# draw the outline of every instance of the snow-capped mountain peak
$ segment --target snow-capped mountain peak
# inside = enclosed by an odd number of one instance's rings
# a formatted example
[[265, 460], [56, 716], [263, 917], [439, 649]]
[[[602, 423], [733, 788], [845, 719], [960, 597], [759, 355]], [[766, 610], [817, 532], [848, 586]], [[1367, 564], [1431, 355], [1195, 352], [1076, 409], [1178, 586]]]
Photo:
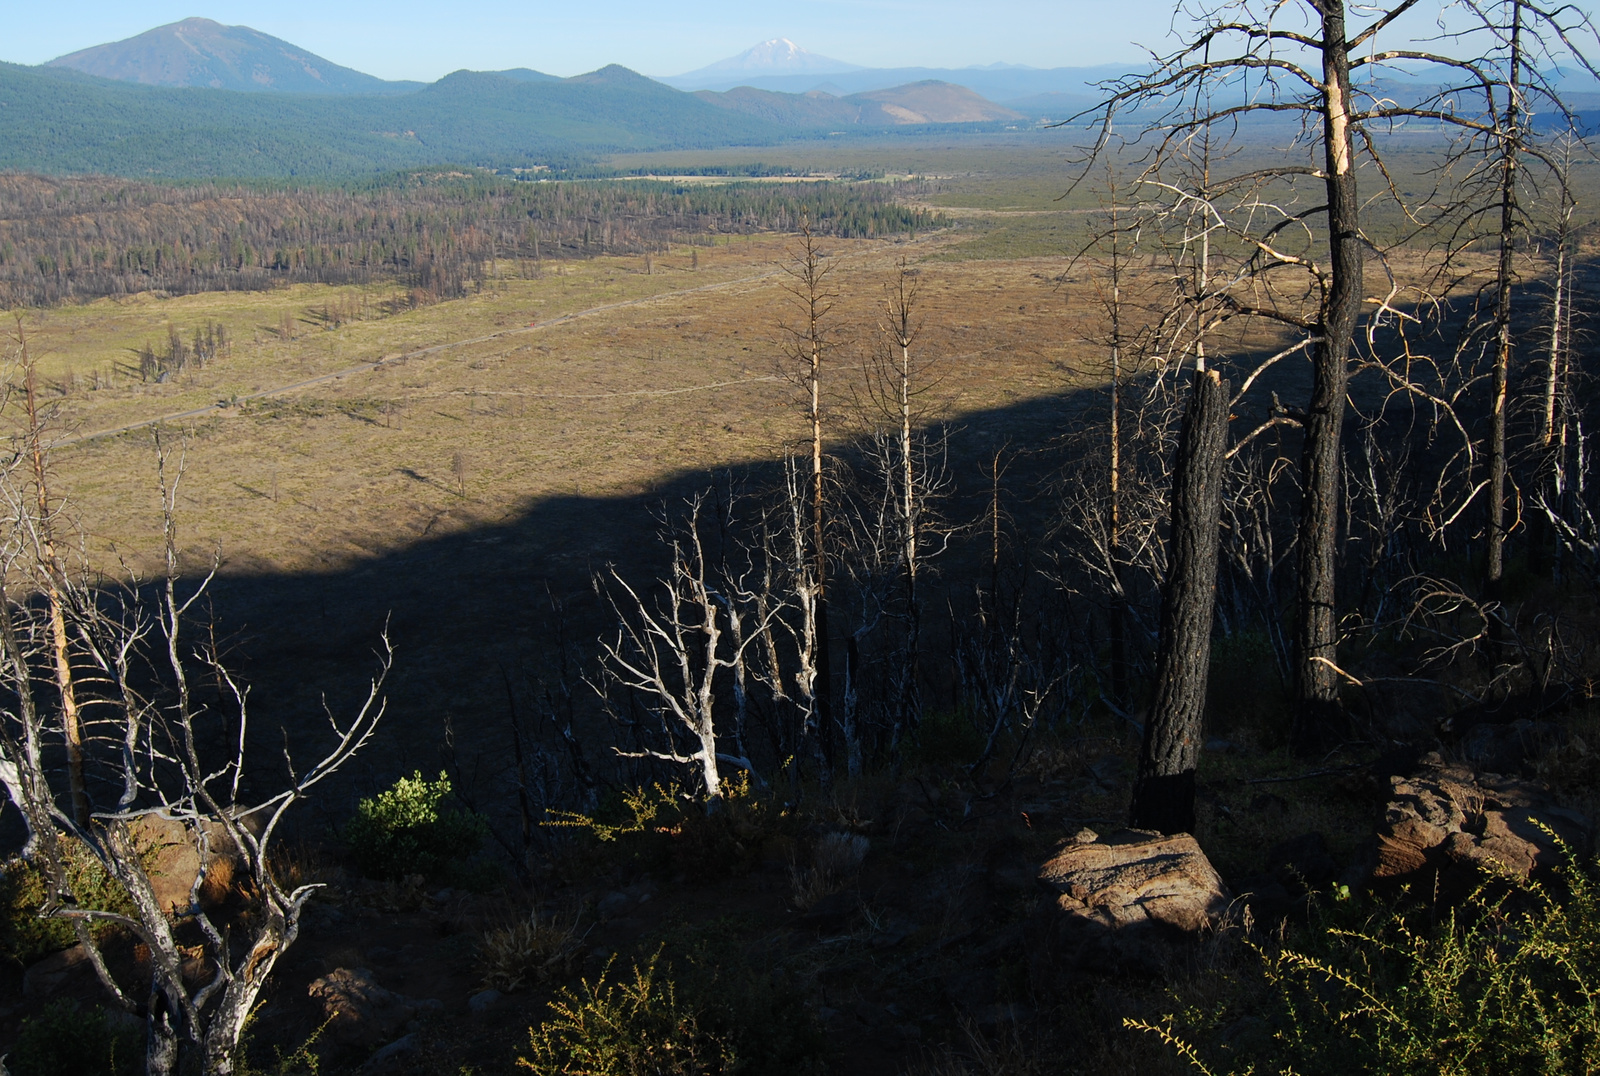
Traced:
[[691, 74], [696, 75], [747, 73], [757, 75], [807, 74], [837, 73], [859, 69], [858, 65], [850, 64], [807, 51], [789, 39], [780, 37], [762, 42], [733, 57], [719, 61]]

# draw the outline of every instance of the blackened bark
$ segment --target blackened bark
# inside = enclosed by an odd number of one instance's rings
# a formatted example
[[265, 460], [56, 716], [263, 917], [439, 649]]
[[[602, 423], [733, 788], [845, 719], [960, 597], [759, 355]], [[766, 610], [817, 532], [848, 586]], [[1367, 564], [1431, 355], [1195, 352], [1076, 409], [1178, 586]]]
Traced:
[[1506, 431], [1509, 372], [1512, 354], [1511, 297], [1518, 209], [1516, 171], [1522, 150], [1520, 85], [1522, 8], [1521, 0], [1514, 0], [1510, 36], [1510, 71], [1506, 108], [1502, 122], [1499, 249], [1495, 317], [1497, 344], [1492, 389], [1486, 571], [1486, 597], [1499, 599], [1504, 570], [1505, 512], [1507, 476]]
[[1363, 255], [1351, 116], [1350, 71], [1342, 0], [1324, 0], [1323, 10], [1323, 118], [1329, 242], [1329, 267], [1318, 340], [1313, 351], [1313, 386], [1306, 417], [1302, 459], [1302, 504], [1297, 555], [1298, 606], [1295, 630], [1295, 689], [1294, 740], [1305, 748], [1337, 736], [1342, 729], [1336, 668], [1337, 622], [1335, 593], [1341, 440], [1349, 376], [1348, 360], [1363, 296]]
[[1193, 832], [1195, 817], [1195, 774], [1201, 742], [1214, 614], [1222, 476], [1227, 446], [1229, 387], [1214, 370], [1195, 371], [1192, 393], [1181, 434], [1173, 481], [1169, 573], [1162, 599], [1155, 698], [1145, 729], [1131, 812], [1133, 826], [1168, 833]]

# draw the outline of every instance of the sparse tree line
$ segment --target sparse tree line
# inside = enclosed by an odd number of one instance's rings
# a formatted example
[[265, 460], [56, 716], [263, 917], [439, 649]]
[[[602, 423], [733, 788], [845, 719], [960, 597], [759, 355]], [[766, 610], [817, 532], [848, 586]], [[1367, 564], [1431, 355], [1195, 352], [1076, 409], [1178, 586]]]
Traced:
[[933, 215], [896, 204], [901, 193], [891, 184], [831, 184], [799, 192], [789, 185], [750, 184], [670, 186], [659, 182], [519, 182], [486, 178], [410, 177], [361, 189], [313, 188], [279, 190], [209, 185], [170, 187], [99, 178], [51, 178], [14, 174], [0, 177], [0, 307], [40, 306], [155, 290], [173, 293], [260, 289], [287, 282], [345, 284], [392, 280], [437, 300], [459, 297], [484, 280], [494, 263], [507, 258], [522, 262], [660, 250], [671, 242], [704, 241], [706, 236], [793, 231], [806, 211], [818, 233], [852, 238], [895, 235], [935, 226]]
[[[1103, 136], [1083, 182], [1106, 176], [1104, 227], [1077, 267], [1104, 313], [1083, 421], [1055, 447], [1069, 462], [1045, 490], [1007, 489], [998, 452], [986, 507], [954, 492], [935, 434], [904, 418], [913, 355], [914, 319], [902, 317], [914, 269], [892, 282], [880, 332], [889, 361], [869, 362], [877, 421], [847, 446], [822, 422], [828, 382], [861, 381], [860, 359], [829, 367], [827, 266], [808, 242], [795, 261], [797, 325], [792, 352], [810, 444], [762, 495], [719, 486], [662, 517], [672, 567], [652, 585], [618, 570], [599, 580], [620, 624], [591, 677], [618, 725], [622, 759], [683, 770], [714, 800], [731, 766], [766, 784], [895, 764], [926, 722], [953, 722], [974, 738], [973, 766], [989, 766], [1000, 748], [1024, 753], [1031, 729], [1095, 711], [1120, 714], [1145, 738], [1132, 820], [1169, 833], [1193, 829], [1214, 639], [1256, 654], [1280, 678], [1282, 705], [1262, 735], [1310, 753], [1402, 735], [1394, 720], [1420, 707], [1471, 719], [1556, 713], [1581, 693], [1588, 647], [1578, 620], [1547, 595], [1528, 601], [1539, 579], [1585, 588], [1600, 582], [1581, 334], [1580, 268], [1590, 251], [1571, 227], [1577, 140], [1550, 74], [1556, 61], [1579, 65], [1596, 32], [1582, 12], [1511, 1], [1464, 9], [1448, 55], [1383, 40], [1426, 11], [1409, 1], [1346, 18], [1342, 5], [1222, 5], [1149, 74], [1116, 83], [1100, 113]], [[1436, 125], [1449, 157], [1423, 196], [1407, 197], [1385, 139], [1418, 119]], [[1239, 171], [1230, 164], [1255, 112], [1303, 116], [1282, 164]], [[1396, 63], [1428, 68], [1434, 80], [1399, 104], [1366, 75]], [[1011, 531], [1004, 506], [1050, 495], [1051, 535]], [[1411, 227], [1382, 247], [1362, 227], [1368, 206], [1388, 199]], [[1137, 142], [1120, 133], [1125, 109], [1141, 124]]]
[[213, 322], [194, 329], [191, 337], [187, 339], [175, 326], [168, 326], [168, 337], [164, 350], [148, 343], [142, 346], [137, 353], [138, 375], [141, 381], [165, 382], [169, 377], [180, 375], [192, 366], [203, 369], [207, 364], [219, 356], [231, 354], [232, 340], [225, 326]]
[[[661, 507], [662, 571], [610, 566], [593, 579], [615, 625], [591, 647], [567, 636], [560, 602], [552, 601], [550, 661], [521, 692], [506, 673], [512, 758], [492, 798], [517, 805], [520, 827], [495, 832], [523, 868], [555, 838], [543, 823], [595, 804], [602, 792], [671, 775], [715, 810], [735, 783], [796, 794], [905, 759], [944, 736], [972, 774], [1013, 767], [1042, 733], [1094, 712], [1128, 722], [1143, 739], [1131, 820], [1169, 833], [1193, 828], [1216, 642], [1255, 650], [1279, 676], [1282, 704], [1258, 733], [1321, 756], [1343, 744], [1398, 739], [1397, 711], [1555, 713], [1595, 674], [1586, 636], [1561, 600], [1527, 600], [1539, 583], [1589, 595], [1600, 585], [1600, 493], [1592, 475], [1594, 390], [1583, 364], [1583, 247], [1573, 232], [1572, 128], [1531, 122], [1561, 107], [1547, 73], [1597, 37], [1583, 13], [1510, 0], [1459, 8], [1448, 55], [1382, 40], [1427, 12], [1417, 0], [1349, 11], [1337, 0], [1263, 5], [1244, 0], [1203, 12], [1181, 48], [1110, 90], [1088, 183], [1108, 160], [1102, 233], [1079, 257], [1091, 285], [1068, 296], [1103, 312], [1077, 422], [1054, 445], [996, 446], [979, 461], [951, 462], [949, 432], [928, 421], [920, 402], [937, 375], [921, 334], [917, 268], [905, 264], [883, 282], [876, 319], [845, 345], [822, 227], [830, 194], [737, 188], [669, 193], [646, 187], [463, 187], [438, 202], [452, 240], [491, 259], [598, 244], [646, 243], [700, 211], [730, 229], [798, 225], [784, 361], [798, 399], [796, 449], [762, 476], [719, 475], [704, 491]], [[310, 893], [280, 887], [267, 850], [277, 818], [373, 735], [388, 651], [364, 707], [331, 725], [329, 753], [252, 799], [244, 792], [246, 694], [204, 639], [189, 643], [183, 619], [204, 588], [179, 582], [173, 532], [174, 479], [161, 463], [168, 561], [153, 604], [75, 573], [58, 534], [31, 380], [22, 388], [29, 428], [0, 477], [6, 593], [0, 595], [0, 781], [30, 826], [30, 849], [68, 890], [53, 850], [63, 837], [82, 842], [132, 895], [138, 914], [119, 919], [155, 953], [146, 995], [132, 997], [100, 970], [112, 997], [147, 1016], [150, 1072], [174, 1072], [183, 1043], [213, 1072], [231, 1072], [239, 1029]], [[230, 932], [193, 901], [174, 918], [154, 906], [126, 827], [149, 812], [189, 822], [201, 843], [216, 823], [244, 853], [258, 913]], [[1457, 133], [1435, 190], [1407, 201], [1383, 138], [1414, 119]], [[1231, 146], [1256, 112], [1297, 114], [1301, 133], [1271, 170], [1234, 170]], [[1437, 70], [1437, 88], [1401, 102], [1362, 90], [1359, 71], [1401, 62]], [[1413, 232], [1381, 248], [1362, 226], [1370, 198], [1398, 200]], [[177, 952], [185, 937], [203, 949], [207, 975], [185, 979]], [[1027, 489], [1009, 479], [1025, 451], [1051, 478]], [[1122, 109], [1138, 116], [1144, 139], [1120, 145]], [[51, 912], [80, 921], [110, 914], [61, 904]], [[598, 697], [604, 729], [586, 717]]]

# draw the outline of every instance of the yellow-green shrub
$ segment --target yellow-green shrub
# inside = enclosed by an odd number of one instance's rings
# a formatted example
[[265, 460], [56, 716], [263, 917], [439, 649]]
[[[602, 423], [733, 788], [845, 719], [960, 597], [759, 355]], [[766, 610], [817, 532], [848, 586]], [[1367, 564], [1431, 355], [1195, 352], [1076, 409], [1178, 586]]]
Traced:
[[[0, 954], [24, 966], [76, 942], [72, 921], [62, 918], [41, 918], [39, 914], [50, 895], [46, 876], [36, 862], [16, 857], [0, 868]], [[58, 847], [72, 895], [79, 907], [132, 914], [132, 906], [123, 889], [104, 870], [97, 859], [74, 838], [61, 837]], [[104, 924], [93, 925], [97, 935], [110, 928]]]
[[1128, 1020], [1129, 1026], [1161, 1036], [1202, 1073], [1422, 1076], [1562, 1076], [1600, 1071], [1600, 882], [1596, 866], [1573, 863], [1562, 875], [1560, 888], [1512, 879], [1492, 879], [1463, 906], [1435, 921], [1429, 908], [1388, 908], [1360, 927], [1327, 926], [1302, 947], [1258, 948], [1260, 981], [1212, 1013], [1169, 1017], [1160, 1025]]

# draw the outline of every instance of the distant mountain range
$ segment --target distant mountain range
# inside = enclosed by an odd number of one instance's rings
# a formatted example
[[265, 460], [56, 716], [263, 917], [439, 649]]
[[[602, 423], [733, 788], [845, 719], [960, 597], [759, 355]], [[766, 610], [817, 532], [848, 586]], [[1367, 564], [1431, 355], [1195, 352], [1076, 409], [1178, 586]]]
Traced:
[[760, 43], [745, 52], [692, 72], [658, 79], [669, 85], [689, 91], [724, 91], [742, 87], [789, 93], [825, 92], [838, 96], [872, 92], [916, 82], [937, 81], [960, 85], [986, 98], [1014, 108], [1030, 98], [1056, 94], [1057, 112], [1063, 96], [1087, 103], [1094, 99], [1094, 84], [1127, 72], [1127, 64], [1043, 69], [1000, 63], [956, 69], [917, 67], [880, 69], [867, 68], [811, 53], [785, 38]]
[[710, 83], [737, 85], [752, 77], [832, 74], [864, 70], [858, 66], [807, 51], [786, 38], [777, 38], [757, 44], [739, 55], [722, 60], [690, 73], [660, 80], [687, 89], [710, 88]]
[[[684, 92], [616, 65], [566, 79], [524, 68], [498, 72], [457, 72], [431, 84], [386, 82], [340, 66], [258, 31], [191, 18], [123, 41], [72, 54], [37, 68], [0, 63], [0, 169], [52, 172], [90, 172], [164, 178], [340, 177], [439, 165], [521, 168], [583, 164], [604, 153], [631, 150], [758, 146], [861, 129], [915, 130], [930, 124], [1015, 124], [1025, 117], [962, 86], [931, 79], [851, 94], [816, 90], [798, 95], [744, 87], [731, 92]], [[742, 60], [770, 70], [817, 64], [781, 40], [759, 47]], [[840, 79], [855, 72], [836, 71], [824, 77]]]
[[[207, 88], [285, 94], [394, 95], [416, 93], [425, 83], [383, 80], [336, 64], [285, 41], [248, 27], [223, 25], [209, 19], [189, 18], [116, 42], [95, 46], [50, 61], [46, 66], [69, 69], [103, 78], [154, 86]], [[694, 72], [655, 80], [684, 91], [724, 91], [743, 86], [777, 93], [802, 94], [818, 91], [839, 98], [897, 88], [912, 83], [936, 81], [954, 84], [1017, 111], [1033, 112], [1032, 98], [1052, 94], [1050, 110], [1062, 112], [1064, 98], [1087, 103], [1092, 97], [1092, 83], [1124, 71], [1119, 66], [1043, 69], [1003, 64], [958, 69], [926, 68], [869, 69], [808, 51], [786, 38], [775, 38]], [[523, 68], [499, 73], [518, 81], [556, 81], [556, 77]], [[795, 116], [807, 113], [805, 105], [779, 110]]]
[[413, 93], [425, 85], [418, 82], [390, 82], [332, 63], [294, 45], [248, 27], [223, 25], [205, 18], [191, 18], [155, 28], [128, 39], [84, 49], [49, 61], [46, 66], [67, 68], [106, 79], [169, 87], [202, 87], [251, 92], [335, 94]]
[[961, 86], [930, 80], [873, 92], [839, 96], [816, 90], [803, 94], [785, 94], [743, 86], [724, 92], [700, 91], [694, 95], [711, 104], [792, 128], [868, 126], [886, 126], [1014, 121], [1024, 119], [1023, 114], [998, 105]]

